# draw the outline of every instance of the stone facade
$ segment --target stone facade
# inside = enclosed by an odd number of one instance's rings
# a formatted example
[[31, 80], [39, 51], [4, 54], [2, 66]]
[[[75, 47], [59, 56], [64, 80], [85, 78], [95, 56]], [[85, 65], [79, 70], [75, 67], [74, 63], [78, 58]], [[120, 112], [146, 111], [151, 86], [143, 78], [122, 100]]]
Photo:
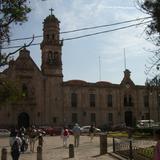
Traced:
[[85, 82], [87, 81], [77, 80], [63, 81], [62, 64], [62, 50], [63, 42], [59, 36], [60, 29], [59, 28], [59, 20], [54, 15], [50, 15], [44, 20], [43, 33], [43, 40], [41, 44], [41, 51], [42, 62], [41, 69], [39, 69], [32, 59], [28, 50], [24, 48], [20, 52], [18, 57], [15, 61], [11, 61], [8, 68], [3, 73], [6, 77], [6, 78], [17, 82], [20, 89], [25, 91], [25, 98], [15, 103], [4, 105], [6, 106], [0, 106], [0, 126], [9, 126], [13, 125], [20, 126], [27, 126], [32, 124], [39, 125], [61, 126], [64, 125], [73, 125], [76, 121], [81, 125], [86, 125], [94, 123], [98, 126], [107, 125], [107, 126], [116, 125], [122, 123], [126, 123], [127, 126], [133, 126], [137, 120], [150, 118], [158, 122], [160, 114], [157, 89], [152, 91], [152, 96], [149, 90], [147, 90], [145, 86], [135, 85], [130, 76], [130, 71], [126, 69], [124, 72], [124, 77], [120, 83], [121, 84], [114, 84], [104, 81], [93, 83]]

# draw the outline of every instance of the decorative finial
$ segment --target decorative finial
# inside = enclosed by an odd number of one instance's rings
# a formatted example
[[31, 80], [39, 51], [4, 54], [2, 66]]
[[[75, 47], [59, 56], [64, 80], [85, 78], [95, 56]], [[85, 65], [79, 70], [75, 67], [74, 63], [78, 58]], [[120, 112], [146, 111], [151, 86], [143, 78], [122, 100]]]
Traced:
[[48, 9], [51, 11], [51, 16], [52, 14], [53, 16], [52, 12], [55, 10], [51, 8], [52, 9]]

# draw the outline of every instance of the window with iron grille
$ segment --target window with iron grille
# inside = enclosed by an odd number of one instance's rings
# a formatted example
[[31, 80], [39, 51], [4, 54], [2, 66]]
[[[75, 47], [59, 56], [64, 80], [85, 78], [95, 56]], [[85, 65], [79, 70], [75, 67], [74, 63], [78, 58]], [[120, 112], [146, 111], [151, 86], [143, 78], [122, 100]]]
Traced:
[[96, 122], [96, 114], [95, 113], [91, 113], [91, 122]]
[[143, 99], [144, 101], [144, 107], [149, 107], [149, 97], [150, 96], [146, 95], [142, 98], [145, 98]]
[[72, 123], [77, 123], [78, 120], [77, 113], [72, 113]]
[[108, 121], [111, 122], [113, 121], [113, 114], [112, 113], [108, 113]]
[[131, 95], [124, 95], [124, 106], [130, 107], [133, 106], [133, 100]]
[[71, 106], [73, 107], [77, 107], [77, 94], [76, 93], [72, 93], [71, 96]]
[[113, 103], [112, 105], [112, 96], [113, 95], [109, 94], [107, 99], [108, 101], [108, 106], [111, 107], [112, 107]]
[[89, 95], [90, 101], [90, 107], [95, 107], [96, 101], [96, 95], [95, 94], [91, 94]]

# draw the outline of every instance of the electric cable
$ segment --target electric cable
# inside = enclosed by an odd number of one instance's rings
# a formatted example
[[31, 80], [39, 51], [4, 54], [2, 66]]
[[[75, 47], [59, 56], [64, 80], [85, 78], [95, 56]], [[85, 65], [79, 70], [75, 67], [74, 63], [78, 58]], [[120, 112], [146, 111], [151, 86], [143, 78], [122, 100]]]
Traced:
[[[152, 22], [150, 21], [145, 21], [147, 22], [143, 22], [135, 24], [130, 25], [117, 28], [109, 30], [97, 32], [89, 34], [87, 34], [80, 36], [72, 37], [63, 39], [61, 40], [66, 41], [78, 39], [86, 37], [94, 36], [95, 35], [107, 33], [115, 31], [124, 29], [136, 26], [147, 23]], [[5, 47], [1, 49], [8, 49], [22, 47], [22, 45], [20, 46], [15, 46]], [[35, 44], [31, 44], [30, 46], [39, 45], [42, 43], [33, 43]]]
[[[130, 20], [118, 22], [110, 24], [96, 26], [90, 27], [86, 27], [78, 29], [66, 31], [60, 32], [60, 34], [64, 34], [76, 32], [88, 30], [100, 28], [108, 27], [118, 25], [132, 22], [136, 21], [143, 20], [151, 18], [152, 17], [144, 17], [142, 18], [138, 18]], [[32, 37], [24, 37], [26, 38], [21, 38], [11, 39], [10, 42], [13, 41], [18, 41], [23, 40], [32, 39]], [[44, 36], [41, 35], [37, 35], [39, 36], [34, 36], [34, 38], [39, 38]]]

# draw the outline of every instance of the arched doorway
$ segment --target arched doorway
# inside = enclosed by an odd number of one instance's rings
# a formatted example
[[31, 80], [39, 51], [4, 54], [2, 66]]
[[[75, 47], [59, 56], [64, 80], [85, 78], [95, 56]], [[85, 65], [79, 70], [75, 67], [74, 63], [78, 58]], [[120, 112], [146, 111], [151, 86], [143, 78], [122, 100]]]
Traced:
[[133, 116], [131, 111], [126, 111], [125, 114], [125, 120], [126, 126], [132, 127], [133, 125]]
[[22, 127], [22, 126], [26, 128], [28, 128], [30, 124], [29, 123], [29, 115], [27, 113], [23, 112], [19, 114], [18, 119], [18, 127]]

